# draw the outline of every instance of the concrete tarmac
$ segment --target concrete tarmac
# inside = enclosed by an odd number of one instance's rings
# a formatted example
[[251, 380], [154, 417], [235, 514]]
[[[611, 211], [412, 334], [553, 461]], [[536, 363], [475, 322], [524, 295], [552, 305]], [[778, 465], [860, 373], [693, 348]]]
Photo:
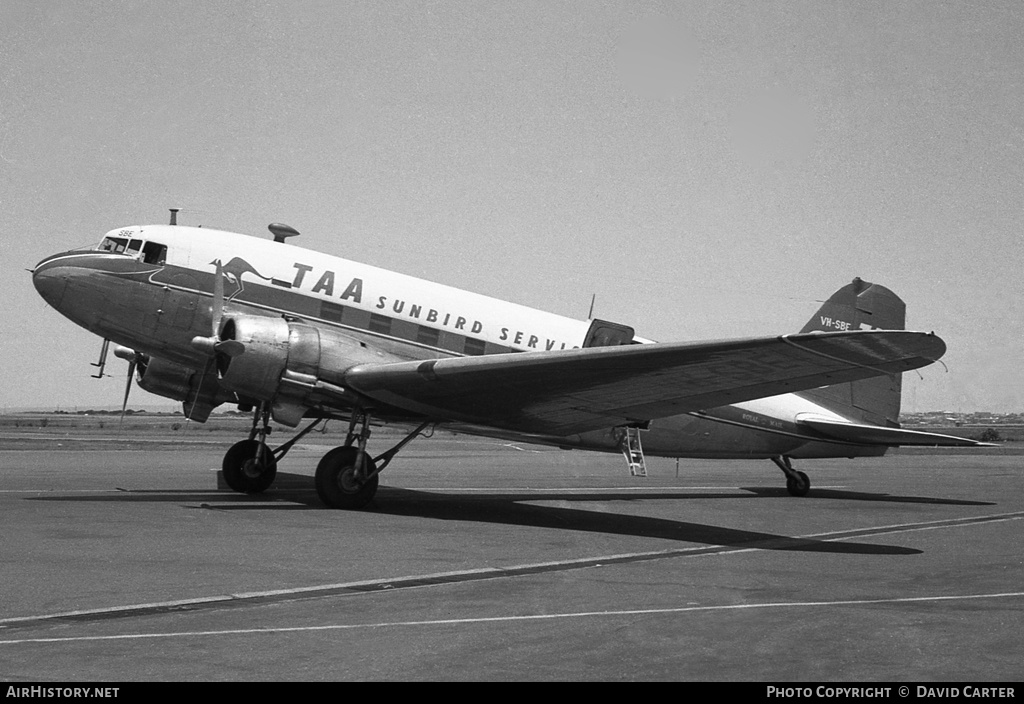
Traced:
[[[111, 451], [101, 442], [53, 441], [0, 452], [0, 680], [36, 682], [406, 680], [688, 680], [786, 682], [968, 681], [976, 683], [1019, 681], [1024, 673], [1024, 589], [1022, 456], [981, 450], [797, 463], [812, 479], [812, 495], [797, 499], [786, 494], [782, 473], [766, 461], [649, 460], [649, 478], [632, 479], [619, 456], [553, 450], [486, 439], [438, 434], [409, 444], [383, 474], [376, 500], [367, 511], [345, 512], [322, 508], [311, 483], [316, 463], [330, 445], [312, 435], [282, 462], [277, 483], [263, 496], [246, 496], [216, 489], [216, 470], [228, 442], [136, 443]], [[389, 446], [385, 434], [372, 438], [378, 453]]]

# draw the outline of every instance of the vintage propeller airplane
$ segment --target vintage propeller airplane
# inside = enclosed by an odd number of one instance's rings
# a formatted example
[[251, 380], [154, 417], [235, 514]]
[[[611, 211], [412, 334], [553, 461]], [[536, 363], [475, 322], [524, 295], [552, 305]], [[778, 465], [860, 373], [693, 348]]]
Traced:
[[[223, 476], [234, 491], [262, 492], [272, 484], [279, 463], [295, 442], [327, 417], [349, 420], [345, 444], [326, 453], [316, 469], [315, 487], [326, 506], [361, 509], [375, 496], [379, 474], [403, 446], [429, 426], [572, 449], [622, 452], [633, 475], [645, 475], [644, 456], [771, 459], [784, 473], [790, 494], [803, 497], [811, 487], [806, 474], [793, 468], [792, 459], [881, 455], [894, 445], [971, 445], [972, 440], [899, 428], [901, 373], [933, 363], [946, 348], [936, 334], [904, 331], [905, 305], [891, 290], [857, 279], [838, 290], [798, 334], [708, 342], [658, 343], [636, 337], [632, 327], [601, 320], [575, 320], [293, 246], [285, 241], [299, 233], [285, 225], [271, 224], [274, 241], [234, 233], [177, 225], [173, 209], [170, 225], [127, 226], [110, 231], [96, 247], [48, 256], [31, 271], [36, 289], [59, 313], [104, 338], [99, 373], [112, 340], [116, 356], [129, 360], [129, 388], [134, 374], [143, 390], [182, 402], [186, 417], [204, 423], [214, 408], [227, 402], [254, 413], [250, 436], [231, 447], [223, 458]], [[371, 418], [413, 428], [401, 442], [374, 458], [367, 450]], [[271, 419], [287, 427], [308, 426], [275, 449], [267, 443]]]

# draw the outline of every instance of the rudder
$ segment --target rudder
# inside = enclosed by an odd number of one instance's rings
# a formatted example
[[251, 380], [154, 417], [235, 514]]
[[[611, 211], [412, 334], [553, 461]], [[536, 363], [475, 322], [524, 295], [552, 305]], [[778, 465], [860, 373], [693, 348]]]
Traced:
[[[898, 296], [886, 287], [856, 278], [851, 282], [834, 293], [799, 332], [804, 333], [817, 331], [830, 332], [846, 330], [868, 330], [872, 329], [905, 330], [905, 304]], [[877, 377], [800, 392], [799, 395], [815, 401], [842, 415], [858, 420], [884, 426], [898, 427], [901, 402], [901, 374]]]

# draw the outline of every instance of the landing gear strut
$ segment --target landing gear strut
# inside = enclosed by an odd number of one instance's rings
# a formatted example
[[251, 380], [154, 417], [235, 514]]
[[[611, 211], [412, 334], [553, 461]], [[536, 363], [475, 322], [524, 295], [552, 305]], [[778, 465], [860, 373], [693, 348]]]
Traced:
[[431, 423], [423, 423], [394, 447], [376, 458], [371, 458], [365, 449], [370, 433], [370, 415], [362, 409], [355, 409], [352, 414], [345, 444], [328, 452], [318, 464], [315, 477], [315, 484], [319, 497], [329, 508], [348, 509], [362, 509], [373, 499], [378, 487], [378, 475], [390, 462], [396, 453]]
[[[374, 462], [366, 453], [366, 444], [370, 434], [369, 425], [369, 415], [360, 411], [352, 414], [344, 446], [333, 449], [324, 456], [318, 465], [315, 476], [315, 484], [318, 495], [325, 504], [331, 508], [360, 509], [366, 506], [372, 499], [378, 487], [378, 471]], [[356, 425], [362, 424], [357, 434]], [[351, 446], [356, 440], [356, 447]]]
[[[424, 422], [391, 449], [373, 459], [365, 450], [370, 433], [370, 414], [359, 408], [353, 410], [345, 444], [330, 451], [320, 460], [315, 475], [315, 486], [322, 501], [330, 508], [357, 509], [365, 507], [375, 495], [378, 485], [378, 475], [401, 449], [432, 423]], [[303, 437], [314, 429], [322, 420], [318, 417], [290, 440], [277, 448], [271, 449], [266, 441], [270, 431], [270, 404], [263, 403], [256, 408], [249, 438], [238, 442], [227, 451], [222, 462], [223, 478], [230, 488], [238, 492], [251, 494], [260, 493], [269, 488], [276, 476], [278, 462]]]
[[231, 489], [238, 492], [252, 494], [263, 492], [272, 484], [276, 476], [276, 460], [265, 445], [255, 440], [242, 440], [231, 447], [224, 456], [222, 464], [222, 473], [225, 481]]
[[783, 472], [786, 476], [787, 484], [787, 490], [792, 496], [802, 497], [808, 495], [810, 488], [810, 484], [809, 477], [804, 472], [793, 469], [790, 458], [787, 456], [771, 457], [771, 459]]
[[269, 404], [259, 404], [254, 413], [253, 422], [248, 439], [240, 441], [231, 447], [224, 456], [222, 464], [222, 473], [225, 481], [230, 488], [241, 493], [253, 494], [261, 493], [270, 487], [276, 477], [277, 464], [292, 447], [321, 421], [317, 419], [286, 443], [275, 449], [271, 449], [267, 444], [266, 440], [271, 431]]

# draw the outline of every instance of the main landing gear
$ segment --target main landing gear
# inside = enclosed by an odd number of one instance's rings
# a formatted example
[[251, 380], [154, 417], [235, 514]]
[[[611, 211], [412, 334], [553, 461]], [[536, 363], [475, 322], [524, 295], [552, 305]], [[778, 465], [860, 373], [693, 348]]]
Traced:
[[[422, 432], [430, 423], [424, 422], [391, 449], [373, 459], [365, 450], [369, 434], [370, 415], [362, 409], [355, 409], [352, 414], [344, 445], [327, 452], [318, 465], [315, 476], [315, 484], [319, 497], [329, 508], [358, 509], [365, 507], [372, 499], [378, 487], [378, 475], [404, 446]], [[268, 404], [261, 404], [255, 411], [249, 438], [233, 445], [224, 456], [222, 466], [224, 481], [235, 491], [251, 494], [261, 493], [270, 487], [276, 476], [277, 464], [294, 445], [321, 421], [316, 419], [290, 440], [277, 448], [271, 449], [265, 441], [271, 430], [269, 426], [270, 413]]]
[[810, 482], [808, 476], [804, 472], [793, 469], [789, 456], [778, 456], [770, 458], [783, 472], [786, 476], [787, 484], [787, 490], [792, 496], [802, 497], [808, 495], [810, 488]]
[[240, 441], [231, 447], [224, 456], [222, 463], [222, 473], [225, 481], [231, 489], [241, 493], [255, 494], [265, 491], [273, 482], [276, 476], [278, 459], [284, 455], [301, 435], [281, 448], [273, 451], [265, 442], [271, 430], [269, 426], [269, 407], [265, 404], [261, 404], [254, 413], [253, 424], [248, 439]]

